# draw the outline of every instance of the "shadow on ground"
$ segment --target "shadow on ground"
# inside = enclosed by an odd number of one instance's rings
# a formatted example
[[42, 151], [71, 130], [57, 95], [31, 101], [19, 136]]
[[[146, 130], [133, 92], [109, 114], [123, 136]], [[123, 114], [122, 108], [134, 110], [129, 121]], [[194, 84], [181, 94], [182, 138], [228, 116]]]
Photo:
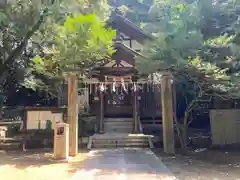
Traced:
[[87, 151], [81, 152], [75, 157], [66, 162], [54, 160], [51, 151], [42, 150], [38, 151], [18, 152], [0, 152], [0, 174], [6, 178], [4, 179], [19, 179], [17, 180], [30, 179], [38, 180], [41, 179], [59, 179], [63, 180], [68, 179], [89, 179], [89, 180], [97, 178], [102, 179], [133, 179], [163, 180], [167, 179], [170, 180], [174, 179], [173, 175], [154, 154], [150, 149], [122, 149], [112, 149], [91, 151], [89, 154]]
[[61, 177], [61, 179], [69, 179], [79, 168], [86, 161], [87, 157], [87, 151], [81, 151], [76, 157], [68, 159], [68, 162], [55, 160], [51, 151], [46, 149], [42, 150], [37, 150], [24, 152], [20, 151], [12, 151], [10, 152], [0, 151], [0, 173], [7, 179], [12, 179], [16, 178], [20, 180], [21, 175], [22, 179], [27, 178], [34, 176], [35, 179], [42, 178], [48, 178], [46, 179]]
[[177, 178], [187, 180], [203, 180], [207, 179], [208, 180], [235, 180], [239, 179], [240, 175], [240, 170], [239, 172], [240, 164], [240, 152], [224, 149], [226, 150], [220, 149], [222, 150], [216, 149], [198, 149], [190, 150], [183, 152], [181, 150], [177, 150], [176, 156], [168, 156], [160, 149], [155, 149], [155, 153], [159, 156], [167, 167], [174, 173]]

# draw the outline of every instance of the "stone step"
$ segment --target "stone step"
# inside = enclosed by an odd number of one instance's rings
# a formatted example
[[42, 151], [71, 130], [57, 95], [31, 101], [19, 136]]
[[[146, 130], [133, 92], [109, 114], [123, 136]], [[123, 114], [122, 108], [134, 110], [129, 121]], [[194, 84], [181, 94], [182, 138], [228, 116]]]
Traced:
[[121, 123], [117, 124], [111, 124], [105, 123], [104, 126], [106, 127], [110, 127], [114, 126], [119, 127], [132, 127], [132, 124], [119, 124]]
[[115, 133], [113, 132], [118, 133], [131, 133], [132, 132], [132, 128], [121, 128], [117, 127], [115, 128], [105, 128], [105, 132], [111, 133]]
[[126, 147], [132, 147], [130, 146], [139, 147], [147, 147], [149, 146], [149, 142], [145, 140], [130, 140], [132, 141], [126, 140], [93, 140], [92, 142], [92, 146], [95, 147], [119, 147], [117, 146]]
[[145, 139], [146, 138], [142, 139], [138, 138], [137, 140], [137, 138], [131, 139], [94, 139], [93, 137], [93, 142], [98, 142], [105, 143], [103, 142], [110, 143], [116, 143], [120, 142], [118, 143], [127, 142], [125, 143], [130, 142], [148, 142], [148, 140], [147, 138]]
[[132, 125], [127, 125], [129, 124], [125, 125], [127, 124], [104, 124], [104, 128], [113, 128], [111, 127], [115, 128], [119, 127], [120, 128], [132, 128]]
[[110, 147], [108, 148], [115, 147], [149, 147], [149, 144], [148, 137], [138, 136], [124, 136], [122, 137], [116, 134], [116, 135], [113, 134], [112, 136], [108, 135], [109, 136], [98, 136], [92, 137], [92, 147], [95, 148], [105, 148]]
[[126, 119], [124, 118], [116, 119], [110, 118], [112, 119], [106, 119], [104, 123], [104, 128], [105, 132], [121, 132], [130, 133], [132, 130], [132, 119], [130, 118]]
[[14, 142], [10, 143], [0, 143], [0, 150], [6, 150], [4, 151], [11, 150], [17, 150], [21, 148], [21, 143], [17, 142], [12, 143]]
[[148, 135], [140, 134], [134, 134], [118, 133], [106, 133], [104, 134], [94, 134], [96, 135], [92, 136], [92, 139], [95, 139], [93, 140], [98, 139], [96, 140], [102, 139], [106, 140], [108, 139], [112, 140], [110, 139], [120, 140], [124, 139], [125, 140], [138, 139], [142, 139], [147, 140], [149, 136]]
[[113, 128], [113, 129], [118, 128], [128, 128], [126, 129], [131, 128], [132, 128], [132, 125], [128, 125], [127, 123], [127, 125], [121, 124], [105, 124], [104, 127], [105, 129], [110, 128], [110, 129]]
[[132, 118], [106, 118], [105, 117], [104, 122], [132, 122], [133, 121]]
[[144, 144], [140, 143], [125, 143], [123, 144], [94, 144], [93, 143], [92, 148], [113, 148], [124, 147], [139, 148], [145, 148], [149, 147], [149, 144], [145, 143]]
[[104, 122], [104, 124], [113, 125], [132, 125], [133, 124], [132, 121], [127, 122], [115, 121], [110, 121], [108, 122]]
[[129, 133], [133, 130], [131, 129], [108, 129], [106, 130], [105, 131], [105, 132], [112, 133]]
[[0, 143], [19, 143], [23, 140], [21, 138], [0, 138]]
[[128, 131], [129, 133], [132, 132], [132, 127], [126, 127], [117, 126], [113, 127], [106, 127], [104, 128], [105, 132], [114, 131], [114, 132], [117, 131], [121, 132], [122, 131]]

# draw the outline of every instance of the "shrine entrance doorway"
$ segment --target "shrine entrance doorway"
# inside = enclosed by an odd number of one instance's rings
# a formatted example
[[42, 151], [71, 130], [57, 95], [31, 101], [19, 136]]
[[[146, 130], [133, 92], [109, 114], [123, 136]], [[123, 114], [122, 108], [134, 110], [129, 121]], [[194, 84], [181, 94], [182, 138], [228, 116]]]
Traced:
[[123, 89], [120, 85], [117, 85], [114, 92], [111, 88], [107, 88], [107, 89], [104, 96], [104, 116], [107, 117], [116, 117], [120, 118], [125, 117], [131, 117], [133, 116], [132, 101], [132, 95], [130, 89], [127, 89], [125, 92]]

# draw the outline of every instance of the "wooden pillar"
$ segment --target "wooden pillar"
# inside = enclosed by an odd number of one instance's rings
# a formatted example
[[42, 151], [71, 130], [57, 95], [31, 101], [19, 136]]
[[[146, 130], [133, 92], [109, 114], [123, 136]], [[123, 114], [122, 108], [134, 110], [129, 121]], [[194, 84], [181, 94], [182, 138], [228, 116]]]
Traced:
[[100, 95], [99, 99], [100, 103], [100, 120], [99, 127], [100, 125], [99, 130], [100, 133], [104, 133], [104, 92], [100, 90]]
[[133, 108], [133, 114], [134, 116], [133, 115], [134, 127], [133, 132], [136, 133], [138, 133], [138, 111], [137, 96], [137, 92], [134, 92], [133, 95], [133, 105], [134, 103]]
[[162, 75], [161, 82], [161, 89], [162, 109], [162, 113], [163, 133], [163, 140], [164, 152], [169, 154], [173, 154], [175, 153], [174, 134], [173, 115], [173, 104], [172, 81], [172, 77], [170, 73], [165, 73]]
[[133, 101], [132, 106], [132, 133], [134, 133], [135, 129], [135, 105], [134, 101], [135, 97], [134, 99], [135, 93], [134, 91], [132, 94], [132, 103]]
[[137, 90], [135, 85], [134, 83], [133, 92], [133, 133], [137, 133], [139, 132], [138, 129], [138, 109]]
[[173, 81], [172, 85], [173, 99], [173, 115], [174, 119], [173, 122], [176, 122], [177, 120], [177, 94], [176, 89], [176, 85]]
[[68, 117], [67, 121], [69, 125], [69, 155], [72, 156], [76, 156], [78, 153], [78, 102], [77, 102], [78, 100], [77, 95], [78, 97], [77, 86], [77, 79], [76, 74], [72, 73], [71, 72], [68, 76]]

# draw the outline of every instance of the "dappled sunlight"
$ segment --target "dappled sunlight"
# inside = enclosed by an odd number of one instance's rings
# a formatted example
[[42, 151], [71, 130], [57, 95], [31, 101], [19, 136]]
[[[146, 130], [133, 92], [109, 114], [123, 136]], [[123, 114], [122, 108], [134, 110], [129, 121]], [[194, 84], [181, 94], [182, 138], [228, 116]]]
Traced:
[[174, 156], [167, 156], [160, 150], [156, 151], [157, 156], [160, 157], [163, 162], [174, 174], [178, 179], [195, 180], [238, 180], [240, 176], [240, 173], [238, 164], [240, 164], [240, 159], [239, 152], [223, 152], [225, 151], [206, 149], [208, 150], [202, 151], [190, 150], [183, 153], [179, 152]]
[[132, 172], [128, 172], [124, 173], [124, 170], [120, 169], [119, 170], [101, 169], [88, 169], [90, 170], [84, 169], [82, 169], [78, 171], [72, 176], [71, 180], [83, 180], [87, 179], [90, 180], [95, 180], [97, 176], [98, 179], [111, 180], [124, 180], [128, 179], [135, 180], [177, 180], [176, 177], [169, 175], [170, 174], [160, 173], [155, 174], [153, 173], [148, 173]]
[[136, 180], [174, 180], [176, 179], [173, 175], [158, 159], [154, 157], [154, 153], [149, 149], [137, 148], [119, 148], [115, 149], [102, 149], [90, 151], [88, 155], [88, 160], [79, 169], [72, 178], [72, 180], [86, 180], [84, 179], [93, 180], [97, 179], [108, 180], [125, 180], [129, 179]]
[[139, 134], [128, 134], [128, 136], [133, 137], [155, 137], [153, 135]]
[[4, 180], [12, 180], [16, 179], [20, 180], [25, 179], [34, 179], [39, 180], [45, 178], [43, 179], [58, 178], [63, 179], [67, 179], [69, 178], [68, 167], [67, 165], [46, 165], [37, 167], [35, 166], [31, 166], [24, 168], [20, 169], [15, 167], [17, 166], [13, 165], [3, 165], [5, 166], [0, 166], [0, 172], [2, 177], [4, 177]]
[[72, 158], [67, 162], [56, 161], [51, 153], [29, 153], [15, 152], [13, 153], [0, 153], [0, 171], [1, 177], [4, 177], [4, 180], [22, 180], [29, 179], [38, 180], [47, 179], [45, 180], [52, 179], [58, 179], [65, 180], [70, 179], [73, 175], [78, 170], [81, 165], [86, 159], [86, 153], [80, 153], [75, 157]]

